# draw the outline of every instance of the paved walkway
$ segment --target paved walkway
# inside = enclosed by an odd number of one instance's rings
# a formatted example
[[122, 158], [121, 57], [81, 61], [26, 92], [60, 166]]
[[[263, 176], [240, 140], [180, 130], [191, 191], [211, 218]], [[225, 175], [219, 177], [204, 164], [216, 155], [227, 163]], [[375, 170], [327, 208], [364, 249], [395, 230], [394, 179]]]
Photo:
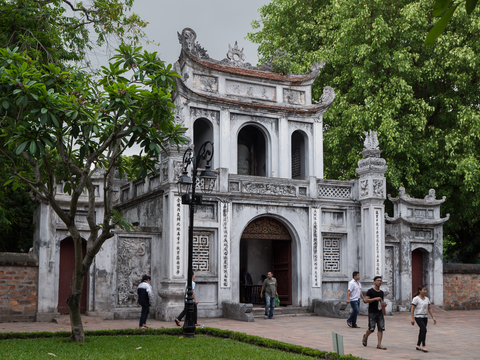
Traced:
[[[393, 316], [386, 316], [386, 329], [382, 343], [389, 349], [385, 351], [375, 349], [376, 341], [376, 333], [370, 336], [368, 347], [363, 347], [361, 343], [362, 334], [366, 331], [367, 316], [359, 316], [358, 323], [361, 329], [352, 329], [347, 327], [345, 319], [337, 319], [314, 316], [278, 317], [271, 320], [257, 319], [252, 323], [241, 322], [220, 318], [199, 319], [200, 323], [208, 327], [237, 331], [269, 338], [285, 342], [333, 352], [331, 331], [343, 335], [345, 352], [368, 359], [480, 359], [480, 310], [462, 311], [444, 311], [435, 307], [434, 312], [437, 319], [437, 325], [433, 326], [433, 321], [429, 320], [428, 326], [427, 345], [430, 353], [423, 353], [415, 350], [418, 327], [410, 325], [410, 317], [408, 313], [398, 313]], [[70, 331], [67, 316], [60, 318], [59, 323], [0, 323], [0, 332]], [[84, 330], [93, 330], [133, 328], [138, 327], [138, 320], [103, 320], [84, 317]], [[176, 327], [172, 321], [168, 323], [156, 320], [148, 319], [148, 325], [153, 328]]]

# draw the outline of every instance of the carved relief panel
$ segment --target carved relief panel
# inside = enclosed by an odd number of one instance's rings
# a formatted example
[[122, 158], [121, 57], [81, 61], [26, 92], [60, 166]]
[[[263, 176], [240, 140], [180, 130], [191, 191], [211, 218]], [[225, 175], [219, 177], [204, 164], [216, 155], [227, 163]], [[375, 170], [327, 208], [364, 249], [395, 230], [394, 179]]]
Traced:
[[137, 306], [137, 287], [140, 282], [143, 275], [151, 273], [151, 238], [147, 238], [125, 237], [119, 236], [117, 244], [117, 305], [119, 307], [126, 307]]
[[283, 94], [284, 102], [285, 102], [292, 105], [305, 105], [305, 92], [303, 91], [294, 90], [290, 89], [283, 89]]
[[218, 81], [216, 77], [208, 76], [204, 75], [194, 74], [193, 77], [193, 87], [200, 90], [208, 92], [218, 92]]

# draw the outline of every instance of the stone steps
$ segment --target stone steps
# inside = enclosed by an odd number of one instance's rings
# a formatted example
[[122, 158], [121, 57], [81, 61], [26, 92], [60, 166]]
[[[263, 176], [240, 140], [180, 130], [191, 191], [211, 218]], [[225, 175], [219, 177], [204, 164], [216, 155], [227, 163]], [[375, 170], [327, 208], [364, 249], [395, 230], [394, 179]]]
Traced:
[[[289, 317], [300, 316], [309, 316], [316, 315], [308, 307], [280, 306], [281, 307], [276, 307], [274, 313], [274, 317], [286, 317], [291, 316]], [[252, 313], [254, 318], [263, 318], [265, 310], [264, 307], [257, 307], [257, 306], [252, 309]]]

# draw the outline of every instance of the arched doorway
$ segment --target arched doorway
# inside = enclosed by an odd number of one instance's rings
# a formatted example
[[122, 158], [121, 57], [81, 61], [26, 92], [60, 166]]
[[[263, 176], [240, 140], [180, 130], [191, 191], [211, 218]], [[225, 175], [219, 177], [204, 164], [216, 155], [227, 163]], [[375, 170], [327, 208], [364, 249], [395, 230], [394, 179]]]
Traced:
[[267, 176], [267, 159], [266, 142], [265, 137], [261, 130], [255, 126], [251, 125], [247, 125], [240, 130], [237, 141], [237, 174], [242, 175], [263, 176]]
[[304, 133], [298, 130], [292, 133], [291, 140], [291, 179], [304, 179], [307, 175], [307, 168], [306, 153], [307, 155], [306, 137]]
[[[70, 236], [60, 242], [60, 262], [58, 302], [58, 306], [57, 311], [61, 314], [69, 314], [69, 309], [66, 301], [71, 292], [71, 285], [75, 262], [75, 256], [73, 239]], [[85, 314], [87, 301], [87, 276], [84, 277], [80, 308], [80, 312]], [[86, 253], [86, 241], [82, 239], [82, 251], [84, 257]]]
[[[208, 119], [200, 118], [194, 121], [194, 150], [197, 159], [198, 152], [204, 142], [209, 141], [213, 142], [213, 128], [211, 123]], [[204, 160], [201, 160], [199, 164], [196, 165], [200, 168], [205, 168]], [[209, 165], [214, 168], [213, 158]]]
[[[263, 303], [258, 298], [260, 287], [261, 275], [266, 275], [268, 271], [272, 271], [274, 276], [277, 280], [278, 286], [278, 291], [281, 305], [292, 305], [292, 248], [291, 250], [292, 239], [288, 230], [282, 223], [275, 219], [270, 217], [261, 217], [251, 222], [245, 229], [242, 235], [240, 245], [240, 289], [240, 302]], [[248, 272], [252, 280], [252, 284], [248, 284], [248, 278], [244, 274]]]
[[416, 293], [419, 286], [425, 284], [424, 279], [424, 260], [423, 262], [424, 252], [420, 249], [415, 249], [412, 253], [412, 297]]

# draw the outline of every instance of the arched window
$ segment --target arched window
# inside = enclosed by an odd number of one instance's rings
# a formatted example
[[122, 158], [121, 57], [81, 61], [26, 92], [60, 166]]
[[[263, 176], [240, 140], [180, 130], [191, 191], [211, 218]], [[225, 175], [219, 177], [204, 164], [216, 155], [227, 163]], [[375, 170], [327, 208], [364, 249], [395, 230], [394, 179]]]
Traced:
[[237, 173], [240, 175], [266, 176], [267, 157], [266, 156], [266, 142], [265, 137], [261, 130], [254, 126], [248, 125], [241, 129], [238, 136], [237, 147]]
[[[211, 122], [203, 118], [200, 118], [194, 121], [194, 147], [195, 155], [197, 155], [200, 148], [204, 142], [209, 141], [213, 142], [213, 128]], [[198, 164], [198, 167], [203, 168], [205, 165], [203, 160], [202, 162]], [[213, 170], [214, 168], [213, 158], [210, 164]]]
[[292, 135], [291, 140], [291, 175], [292, 179], [303, 179], [307, 176], [306, 163], [306, 142], [305, 137], [303, 133], [299, 131], [295, 131]]

